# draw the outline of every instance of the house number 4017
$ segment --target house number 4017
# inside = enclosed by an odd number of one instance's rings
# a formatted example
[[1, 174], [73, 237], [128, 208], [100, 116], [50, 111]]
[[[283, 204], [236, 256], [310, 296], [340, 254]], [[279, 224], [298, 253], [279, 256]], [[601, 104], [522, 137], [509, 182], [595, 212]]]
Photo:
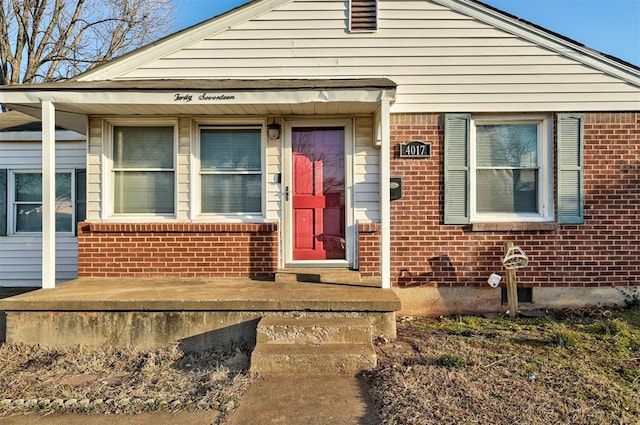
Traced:
[[412, 141], [400, 144], [400, 157], [409, 158], [427, 158], [431, 156], [431, 144], [420, 141]]

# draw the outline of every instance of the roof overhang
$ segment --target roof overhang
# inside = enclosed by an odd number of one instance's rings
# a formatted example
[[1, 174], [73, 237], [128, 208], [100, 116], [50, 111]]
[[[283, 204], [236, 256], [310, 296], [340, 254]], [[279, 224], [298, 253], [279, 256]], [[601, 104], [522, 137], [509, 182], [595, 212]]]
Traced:
[[110, 116], [119, 115], [225, 115], [229, 116], [284, 115], [319, 115], [366, 114], [376, 112], [382, 100], [393, 102], [395, 98], [396, 84], [387, 78], [366, 78], [361, 79], [333, 79], [313, 80], [309, 79], [210, 80], [73, 81], [0, 87], [1, 102], [7, 107], [39, 118], [42, 101], [51, 101], [56, 107], [56, 124], [81, 133], [86, 133], [86, 115]]

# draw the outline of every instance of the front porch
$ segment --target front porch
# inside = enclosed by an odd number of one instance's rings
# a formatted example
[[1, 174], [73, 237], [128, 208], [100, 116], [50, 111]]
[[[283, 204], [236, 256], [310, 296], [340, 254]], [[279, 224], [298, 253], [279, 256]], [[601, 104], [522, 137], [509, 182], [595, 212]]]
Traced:
[[129, 278], [85, 278], [67, 282], [52, 289], [39, 290], [0, 300], [0, 311], [6, 311], [6, 341], [66, 348], [80, 344], [89, 348], [133, 346], [144, 350], [178, 344], [186, 351], [201, 351], [215, 345], [244, 341], [255, 345], [257, 323], [264, 317], [325, 318], [365, 318], [370, 322], [373, 336], [395, 337], [395, 312], [400, 309], [400, 299], [390, 290], [357, 285], [295, 282], [281, 282], [231, 279]]

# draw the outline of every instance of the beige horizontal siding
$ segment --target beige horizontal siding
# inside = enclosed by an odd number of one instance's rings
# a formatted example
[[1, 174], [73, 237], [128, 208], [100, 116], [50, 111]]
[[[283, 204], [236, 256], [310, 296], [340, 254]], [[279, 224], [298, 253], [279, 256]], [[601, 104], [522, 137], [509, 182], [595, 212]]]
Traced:
[[[317, 1], [295, 0], [279, 8], [204, 39], [186, 48], [150, 62], [119, 77], [145, 79], [164, 78], [330, 78], [388, 77], [398, 84], [397, 99], [391, 112], [462, 111], [496, 111], [637, 109], [640, 105], [640, 89], [586, 65], [462, 14], [425, 0], [406, 1], [384, 0], [379, 1], [379, 29], [376, 33], [348, 34], [345, 1]], [[323, 113], [314, 109], [308, 113]]]
[[266, 155], [266, 165], [267, 171], [266, 178], [267, 182], [266, 197], [266, 218], [270, 220], [277, 220], [281, 218], [281, 184], [276, 181], [277, 175], [282, 173], [281, 148], [280, 140], [269, 140], [267, 144]]
[[104, 121], [100, 118], [92, 117], [89, 121], [88, 155], [87, 156], [87, 214], [86, 216], [88, 221], [99, 221], [101, 217], [102, 199], [101, 201], [102, 179], [101, 169], [102, 165], [102, 156], [103, 150], [102, 145], [103, 129]]
[[355, 220], [361, 222], [366, 222], [370, 221], [377, 222], [380, 220], [379, 187], [379, 148], [374, 147], [373, 117], [357, 117], [355, 121], [355, 146], [353, 162], [354, 164], [354, 188]]

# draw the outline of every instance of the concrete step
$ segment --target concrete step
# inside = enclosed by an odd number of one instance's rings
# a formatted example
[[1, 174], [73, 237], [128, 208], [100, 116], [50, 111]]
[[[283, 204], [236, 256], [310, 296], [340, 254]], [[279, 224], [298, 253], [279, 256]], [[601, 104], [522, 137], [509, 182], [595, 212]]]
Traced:
[[303, 282], [320, 283], [353, 284], [358, 285], [362, 282], [359, 271], [342, 268], [291, 268], [289, 269], [281, 269], [276, 272], [275, 282], [280, 283]]
[[372, 339], [371, 324], [366, 318], [293, 318], [265, 317], [259, 322], [257, 330], [257, 343], [274, 344], [338, 344], [342, 343], [357, 344], [364, 344], [371, 343]]
[[318, 345], [304, 344], [257, 344], [252, 355], [251, 364], [251, 371], [266, 374], [304, 374], [308, 375], [321, 374], [354, 374], [360, 371], [375, 368], [377, 361], [375, 351], [372, 344], [322, 344]]

